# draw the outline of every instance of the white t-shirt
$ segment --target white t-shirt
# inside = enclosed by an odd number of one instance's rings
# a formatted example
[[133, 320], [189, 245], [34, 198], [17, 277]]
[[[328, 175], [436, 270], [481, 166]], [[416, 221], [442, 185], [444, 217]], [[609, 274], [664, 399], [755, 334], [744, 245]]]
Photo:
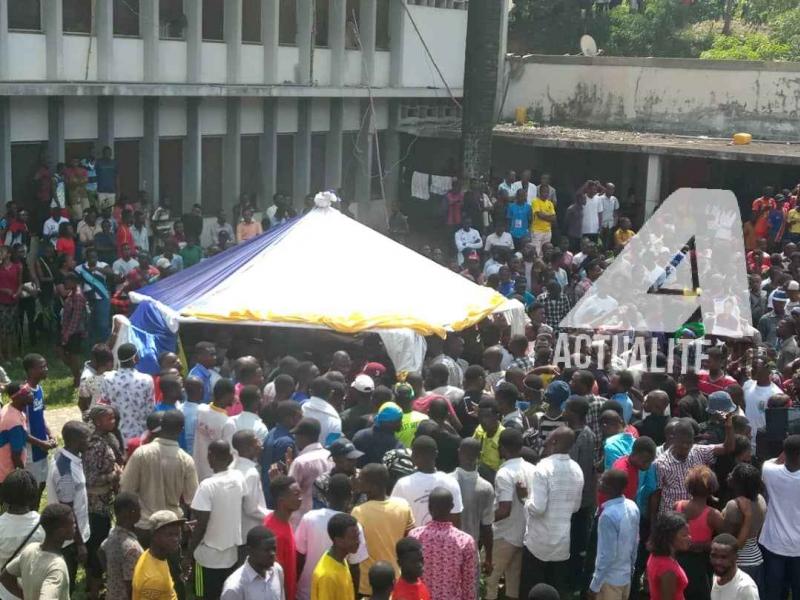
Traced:
[[432, 520], [429, 510], [428, 504], [430, 492], [437, 487], [443, 487], [449, 490], [453, 497], [454, 506], [451, 514], [460, 514], [463, 510], [460, 488], [455, 478], [450, 475], [440, 471], [432, 473], [425, 473], [419, 472], [400, 478], [394, 486], [391, 496], [406, 500], [411, 507], [416, 526], [423, 526]]
[[[327, 532], [327, 526], [330, 519], [338, 512], [328, 508], [313, 510], [304, 515], [294, 533], [297, 553], [305, 555], [304, 567], [297, 584], [297, 600], [309, 600], [311, 595], [311, 586], [313, 571], [320, 559], [331, 546], [332, 542]], [[359, 523], [359, 547], [356, 553], [347, 556], [347, 562], [352, 565], [359, 564], [366, 560], [369, 556], [362, 526]]]
[[201, 482], [191, 503], [191, 509], [210, 513], [207, 527], [201, 543], [195, 548], [194, 557], [200, 565], [214, 569], [222, 569], [235, 566], [238, 556], [238, 546], [242, 545], [241, 526], [241, 511], [244, 495], [244, 478], [238, 469], [229, 469], [212, 475]]
[[259, 465], [256, 462], [238, 455], [233, 466], [243, 475], [244, 485], [244, 498], [242, 506], [241, 527], [241, 535], [242, 543], [246, 543], [246, 536], [252, 528], [261, 525], [268, 512], [264, 495]]
[[[529, 182], [527, 189], [527, 203], [532, 204], [533, 200], [537, 197], [538, 193], [538, 188], [533, 182]], [[511, 186], [511, 191], [509, 195], [509, 201], [513, 202], [516, 196], [517, 191], [522, 188], [522, 180], [514, 182]]]
[[123, 278], [134, 269], [139, 266], [138, 260], [131, 257], [126, 262], [123, 258], [119, 258], [112, 264], [112, 270], [117, 277]]
[[[0, 565], [4, 565], [10, 560], [11, 556], [34, 528], [36, 529], [27, 542], [42, 542], [45, 534], [39, 525], [40, 516], [35, 510], [21, 515], [8, 513], [0, 514]], [[10, 592], [0, 583], [0, 600], [21, 600]]]
[[772, 553], [784, 556], [800, 557], [800, 504], [796, 501], [800, 493], [800, 471], [791, 472], [783, 465], [776, 464], [776, 458], [762, 463], [762, 478], [769, 500], [766, 516], [759, 539], [759, 543]]
[[203, 404], [198, 406], [197, 411], [193, 452], [193, 457], [200, 482], [213, 474], [207, 458], [208, 448], [213, 441], [223, 439], [231, 443], [233, 435], [236, 430], [234, 421], [224, 412], [209, 405]]
[[758, 386], [755, 380], [749, 379], [743, 385], [743, 389], [745, 401], [745, 414], [750, 424], [753, 443], [754, 443], [757, 430], [766, 426], [765, 411], [769, 398], [774, 395], [784, 393], [776, 384], [771, 383], [767, 386]]
[[516, 458], [505, 461], [498, 470], [495, 479], [495, 510], [501, 502], [512, 502], [511, 514], [505, 519], [493, 523], [494, 539], [501, 539], [517, 547], [522, 547], [524, 538], [526, 523], [526, 517], [524, 509], [524, 503], [519, 500], [516, 491], [516, 482], [523, 482], [530, 493], [532, 486], [535, 467], [521, 458]]
[[724, 585], [719, 585], [717, 581], [717, 577], [713, 577], [713, 584], [711, 592], [711, 600], [759, 600], [759, 596], [758, 587], [750, 576], [739, 568], [737, 572], [731, 580]]
[[498, 236], [498, 235], [494, 233], [489, 234], [486, 238], [485, 247], [485, 252], [490, 252], [493, 247], [504, 247], [512, 250], [514, 246], [512, 235], [508, 232], [504, 232]]
[[600, 214], [603, 210], [603, 203], [599, 196], [596, 195], [590, 198], [587, 196], [585, 205], [583, 207], [583, 217], [581, 234], [596, 234], [599, 232], [600, 224]]
[[601, 224], [605, 227], [610, 227], [614, 225], [614, 213], [619, 210], [619, 202], [616, 196], [608, 196], [605, 194], [600, 195], [603, 216]]

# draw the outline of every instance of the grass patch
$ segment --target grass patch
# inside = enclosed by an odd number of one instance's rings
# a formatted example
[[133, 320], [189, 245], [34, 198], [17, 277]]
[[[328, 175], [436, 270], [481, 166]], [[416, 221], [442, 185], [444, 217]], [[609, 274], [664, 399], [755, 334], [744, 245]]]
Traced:
[[[49, 369], [48, 378], [41, 383], [44, 390], [46, 403], [48, 408], [57, 408], [67, 406], [73, 406], [77, 404], [77, 391], [72, 384], [72, 377], [68, 368], [59, 358], [52, 344], [41, 342], [34, 346], [24, 346], [23, 355], [29, 353], [39, 353], [47, 359]], [[2, 364], [12, 382], [25, 380], [25, 374], [22, 368], [22, 358], [17, 358]]]

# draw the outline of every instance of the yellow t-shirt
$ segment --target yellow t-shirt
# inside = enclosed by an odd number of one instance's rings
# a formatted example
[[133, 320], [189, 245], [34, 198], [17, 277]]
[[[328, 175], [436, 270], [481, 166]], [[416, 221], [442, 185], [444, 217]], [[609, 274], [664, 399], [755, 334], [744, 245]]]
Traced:
[[360, 572], [359, 593], [363, 595], [371, 595], [371, 590], [368, 577], [369, 568], [376, 562], [382, 560], [391, 563], [398, 578], [400, 573], [396, 558], [395, 545], [414, 525], [414, 520], [411, 508], [405, 500], [397, 498], [388, 498], [383, 501], [371, 500], [355, 507], [351, 514], [361, 525], [364, 531], [366, 544], [369, 551], [369, 557], [360, 564]]
[[800, 234], [800, 210], [794, 208], [787, 213], [786, 220], [789, 227], [789, 232], [793, 234]]
[[482, 427], [479, 424], [474, 432], [473, 437], [481, 441], [481, 445], [480, 462], [495, 471], [499, 469], [502, 461], [499, 452], [499, 438], [501, 433], [505, 428], [500, 424], [494, 436], [489, 438]]
[[352, 600], [355, 596], [353, 583], [349, 568], [346, 562], [338, 562], [327, 551], [319, 561], [313, 572], [311, 591], [311, 600]]
[[625, 246], [636, 233], [632, 230], [624, 230], [620, 228], [614, 233], [614, 237], [616, 245], [621, 246]]
[[539, 212], [548, 215], [555, 215], [555, 211], [554, 206], [551, 200], [543, 200], [537, 197], [532, 202], [532, 211], [534, 216], [531, 228], [531, 232], [542, 233], [547, 233], [552, 231], [552, 223], [536, 216], [536, 213]]
[[135, 566], [132, 583], [132, 600], [177, 600], [177, 597], [167, 561], [156, 559], [147, 549], [139, 558]]

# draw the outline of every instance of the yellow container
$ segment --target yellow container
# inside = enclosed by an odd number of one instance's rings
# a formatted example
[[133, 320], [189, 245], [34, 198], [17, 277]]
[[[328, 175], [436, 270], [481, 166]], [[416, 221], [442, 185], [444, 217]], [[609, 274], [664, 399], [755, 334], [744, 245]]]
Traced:
[[733, 135], [733, 145], [746, 145], [752, 143], [752, 135], [748, 133], [737, 133]]
[[527, 116], [528, 110], [526, 107], [518, 106], [515, 110], [515, 123], [520, 126], [525, 124], [528, 121]]

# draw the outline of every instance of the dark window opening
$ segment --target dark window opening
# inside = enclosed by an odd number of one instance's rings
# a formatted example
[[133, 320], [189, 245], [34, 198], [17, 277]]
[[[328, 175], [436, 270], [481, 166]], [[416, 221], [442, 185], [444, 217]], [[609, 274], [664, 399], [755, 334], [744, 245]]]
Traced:
[[296, 45], [297, 15], [296, 0], [280, 0], [279, 15], [279, 43], [285, 45]]
[[223, 0], [202, 0], [202, 39], [209, 41], [224, 41], [224, 5]]
[[347, 0], [346, 7], [346, 27], [345, 44], [347, 49], [359, 49], [358, 35], [359, 35], [358, 29], [360, 10], [360, 4], [359, 0]]
[[[377, 145], [374, 135], [372, 142], [371, 184], [371, 199], [380, 199], [382, 196], [381, 181], [381, 167], [385, 171], [386, 167], [385, 163], [386, 159], [385, 148], [385, 131], [379, 131], [377, 137]], [[380, 155], [380, 165], [378, 159]]]
[[120, 186], [120, 194], [132, 202], [137, 200], [140, 187], [140, 179], [139, 175], [140, 167], [140, 142], [136, 139], [129, 140], [116, 140], [114, 146], [114, 157], [118, 163]]
[[327, 47], [329, 42], [328, 33], [330, 14], [330, 0], [317, 0], [315, 4], [315, 31], [314, 42], [316, 47]]
[[[241, 167], [240, 171], [241, 193], [246, 194], [252, 198], [257, 198], [260, 194], [261, 179], [262, 167], [260, 161], [260, 141], [258, 135], [241, 136]], [[258, 205], [263, 206], [264, 204], [263, 199]]]
[[376, 49], [386, 51], [390, 50], [389, 17], [390, 8], [389, 7], [390, 0], [376, 0], [377, 4], [376, 11]]
[[63, 26], [63, 31], [67, 33], [78, 33], [87, 34], [92, 32], [92, 5], [91, 0], [63, 0], [62, 8]]
[[159, 198], [168, 200], [167, 204], [172, 214], [177, 215], [182, 214], [183, 174], [183, 140], [178, 138], [160, 139], [159, 144]]
[[41, 158], [47, 154], [47, 143], [33, 142], [31, 143], [12, 143], [11, 148], [12, 197], [19, 206], [32, 210], [39, 209], [36, 200], [36, 188], [34, 177], [41, 163]]
[[114, 35], [119, 36], [124, 36], [137, 37], [140, 35], [139, 22], [139, 17], [140, 7], [139, 0], [114, 0], [113, 29]]
[[[222, 178], [218, 176], [204, 176], [201, 182], [201, 204], [204, 215], [217, 215], [222, 207]], [[223, 160], [222, 155], [223, 141], [222, 137], [202, 137], [202, 153], [201, 160], [202, 172], [208, 174], [212, 173], [221, 174], [223, 170]]]
[[326, 165], [326, 133], [313, 133], [311, 140], [311, 164], [314, 167], [311, 169], [310, 186], [311, 186], [310, 193], [316, 194], [317, 192], [322, 191], [330, 187], [325, 179]]
[[261, 43], [261, 0], [243, 0], [242, 9], [242, 38], [243, 42], [257, 43]]
[[183, 10], [183, 0], [160, 0], [159, 7], [159, 19], [160, 37], [163, 39], [184, 39], [187, 25], [187, 20]]
[[359, 167], [358, 159], [355, 154], [355, 148], [358, 136], [358, 132], [343, 132], [343, 147], [342, 156], [343, 154], [342, 188], [343, 196], [352, 202], [356, 202], [355, 193], [355, 188], [356, 174]]
[[38, 31], [42, 31], [41, 18], [40, 0], [8, 0], [8, 29], [13, 30]]
[[277, 145], [276, 192], [292, 197], [294, 190], [293, 186], [294, 166], [294, 134], [283, 134], [277, 136]]

